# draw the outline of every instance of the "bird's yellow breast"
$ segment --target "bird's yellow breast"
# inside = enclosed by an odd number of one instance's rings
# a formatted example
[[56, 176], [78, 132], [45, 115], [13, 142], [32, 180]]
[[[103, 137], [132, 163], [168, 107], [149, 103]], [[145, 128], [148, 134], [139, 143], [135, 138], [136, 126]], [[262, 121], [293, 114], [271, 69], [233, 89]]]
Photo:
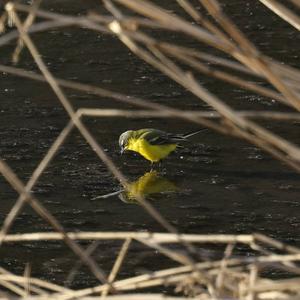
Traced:
[[139, 138], [135, 139], [133, 138], [129, 140], [129, 141], [126, 149], [129, 150], [137, 152], [143, 156], [143, 157], [152, 162], [157, 162], [169, 155], [170, 153], [176, 149], [177, 145], [178, 144], [157, 145], [152, 145], [142, 138]]

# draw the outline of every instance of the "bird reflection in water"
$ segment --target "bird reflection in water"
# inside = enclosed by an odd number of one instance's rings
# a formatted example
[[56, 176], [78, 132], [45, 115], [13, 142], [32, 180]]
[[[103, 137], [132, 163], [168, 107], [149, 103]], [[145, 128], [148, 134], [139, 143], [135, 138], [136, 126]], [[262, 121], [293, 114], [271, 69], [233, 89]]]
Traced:
[[155, 170], [150, 170], [152, 171], [147, 172], [136, 180], [129, 183], [127, 190], [123, 189], [116, 192], [111, 193], [93, 198], [92, 200], [99, 199], [103, 199], [118, 195], [121, 201], [125, 203], [138, 204], [138, 197], [150, 198], [150, 196], [159, 194], [179, 191], [179, 188], [172, 182], [161, 174]]
[[131, 182], [127, 190], [123, 190], [118, 196], [123, 202], [128, 203], [138, 203], [138, 197], [141, 196], [145, 198], [149, 198], [149, 196], [156, 194], [175, 192], [179, 190], [175, 184], [155, 170], [150, 170], [152, 171], [147, 172], [142, 176], [135, 181]]

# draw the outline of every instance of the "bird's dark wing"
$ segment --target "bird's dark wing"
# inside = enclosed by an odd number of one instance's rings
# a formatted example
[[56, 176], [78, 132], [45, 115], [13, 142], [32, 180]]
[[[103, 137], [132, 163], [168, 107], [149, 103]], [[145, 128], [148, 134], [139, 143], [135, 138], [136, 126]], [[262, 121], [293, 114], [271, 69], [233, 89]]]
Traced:
[[184, 140], [184, 137], [180, 135], [178, 135], [167, 133], [166, 132], [154, 129], [152, 130], [147, 132], [142, 136], [146, 141], [152, 145], [159, 145], [176, 144], [179, 142]]

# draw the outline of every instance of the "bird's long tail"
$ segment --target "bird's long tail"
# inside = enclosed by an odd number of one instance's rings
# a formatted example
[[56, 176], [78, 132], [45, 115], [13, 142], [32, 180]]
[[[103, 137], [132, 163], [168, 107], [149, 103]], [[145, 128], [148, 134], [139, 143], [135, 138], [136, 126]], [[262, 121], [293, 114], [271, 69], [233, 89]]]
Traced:
[[184, 140], [185, 139], [190, 138], [190, 137], [202, 132], [209, 130], [207, 128], [203, 128], [203, 129], [196, 131], [194, 131], [190, 133], [183, 135]]

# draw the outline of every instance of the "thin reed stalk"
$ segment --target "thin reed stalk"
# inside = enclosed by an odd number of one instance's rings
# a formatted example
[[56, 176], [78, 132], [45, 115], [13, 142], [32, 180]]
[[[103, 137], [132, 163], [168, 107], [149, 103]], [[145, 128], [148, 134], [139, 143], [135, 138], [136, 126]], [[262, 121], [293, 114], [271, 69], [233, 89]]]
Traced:
[[[70, 286], [82, 263], [100, 282], [95, 286], [88, 286], [77, 290], [32, 276], [32, 261], [26, 265], [23, 277], [0, 266], [0, 296], [7, 299], [99, 299], [156, 299], [174, 300], [189, 299], [220, 299], [261, 300], [265, 299], [292, 300], [300, 298], [300, 249], [261, 234], [227, 235], [220, 234], [206, 235], [179, 233], [178, 229], [142, 196], [137, 196], [137, 200], [152, 218], [158, 222], [166, 232], [67, 232], [56, 217], [39, 201], [32, 191], [69, 136], [73, 129], [77, 130], [107, 169], [123, 187], [121, 191], [129, 190], [129, 181], [84, 123], [84, 118], [174, 118], [242, 139], [264, 150], [296, 171], [300, 172], [300, 146], [276, 134], [266, 126], [266, 122], [277, 125], [284, 121], [287, 127], [300, 121], [300, 71], [263, 54], [223, 11], [219, 0], [201, 0], [196, 4], [188, 0], [175, 0], [181, 15], [149, 0], [104, 0], [97, 4], [107, 12], [91, 11], [76, 17], [43, 9], [44, 0], [36, 0], [27, 5], [14, 1], [6, 1], [5, 11], [0, 18], [0, 47], [4, 48], [15, 41], [11, 57], [15, 65], [22, 59], [21, 52], [27, 49], [39, 70], [40, 74], [9, 65], [0, 65], [1, 72], [42, 83], [47, 84], [67, 114], [66, 125], [46, 151], [29, 178], [27, 183], [23, 183], [4, 158], [0, 157], [0, 172], [18, 195], [17, 200], [5, 217], [0, 232], [0, 247], [25, 242], [63, 242], [79, 259], [71, 269], [65, 284]], [[49, 29], [64, 30], [65, 27], [74, 27], [98, 34], [113, 35], [135, 55], [165, 75], [195, 96], [208, 109], [195, 111], [173, 107], [84, 83], [58, 78], [50, 70], [37, 42], [31, 37], [36, 33], [48, 34]], [[269, 103], [280, 102], [277, 110], [235, 109], [225, 96], [217, 96], [213, 90], [209, 90], [197, 79], [201, 76], [209, 77], [247, 92], [257, 94]], [[118, 279], [120, 270], [125, 267], [136, 245], [150, 255], [165, 257], [174, 265], [164, 270], [158, 265], [154, 271]], [[51, 226], [55, 232], [41, 232], [10, 234], [15, 221], [27, 204]], [[108, 276], [98, 261], [92, 257], [103, 241], [107, 243], [118, 241], [123, 243]], [[295, 29], [300, 30], [300, 17], [281, 1], [258, 0]], [[87, 108], [84, 99], [76, 109], [68, 95], [69, 90], [97, 96], [99, 108]], [[102, 108], [102, 99], [110, 99], [117, 103], [128, 104], [131, 108]], [[162, 293], [152, 294], [146, 292], [153, 287], [173, 289], [179, 296], [167, 296]], [[164, 37], [169, 33], [182, 35], [197, 48], [176, 40], [171, 42]], [[215, 259], [208, 260], [204, 250], [212, 246], [222, 250], [218, 252]], [[270, 270], [285, 273], [285, 278], [272, 278], [266, 274]], [[80, 245], [80, 241], [94, 241], [86, 250]], [[238, 246], [248, 250], [249, 256], [241, 256]], [[291, 6], [300, 7], [299, 0], [289, 0]], [[215, 51], [198, 51], [202, 46]], [[7, 20], [11, 28], [5, 32]]]

